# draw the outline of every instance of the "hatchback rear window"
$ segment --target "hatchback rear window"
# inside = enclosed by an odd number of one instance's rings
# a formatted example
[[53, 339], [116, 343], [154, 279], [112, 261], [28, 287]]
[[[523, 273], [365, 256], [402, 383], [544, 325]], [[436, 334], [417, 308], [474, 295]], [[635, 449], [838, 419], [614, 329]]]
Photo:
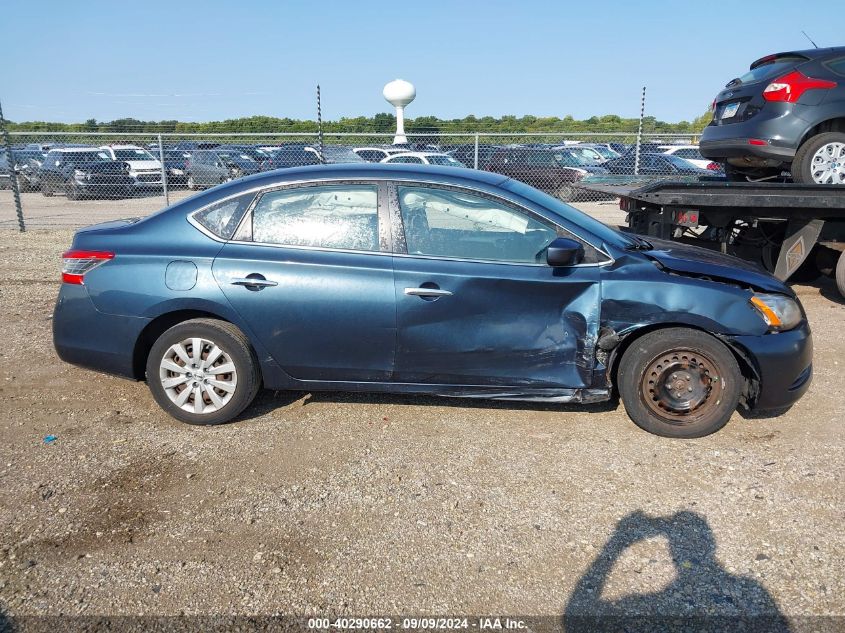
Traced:
[[[761, 63], [739, 77], [740, 84], [747, 84], [759, 81], [790, 71], [797, 65], [806, 61], [806, 57], [798, 55], [788, 55], [784, 56], [774, 56]], [[737, 85], [735, 80], [728, 85]]]

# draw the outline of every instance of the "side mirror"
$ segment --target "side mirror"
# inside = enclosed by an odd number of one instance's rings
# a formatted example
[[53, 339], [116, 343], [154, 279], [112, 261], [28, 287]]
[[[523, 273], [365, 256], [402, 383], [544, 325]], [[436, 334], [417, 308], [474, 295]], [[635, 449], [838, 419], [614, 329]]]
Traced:
[[564, 267], [576, 265], [582, 261], [584, 257], [584, 249], [582, 244], [575, 240], [568, 238], [558, 237], [547, 247], [546, 256], [548, 265], [552, 267]]

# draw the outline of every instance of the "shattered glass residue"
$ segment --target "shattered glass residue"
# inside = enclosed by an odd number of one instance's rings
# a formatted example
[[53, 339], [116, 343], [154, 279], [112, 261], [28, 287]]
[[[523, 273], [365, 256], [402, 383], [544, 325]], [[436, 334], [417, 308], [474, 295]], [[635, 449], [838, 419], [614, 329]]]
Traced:
[[267, 193], [260, 199], [253, 212], [253, 241], [263, 243], [371, 251], [379, 251], [378, 231], [377, 187], [363, 185], [343, 185], [283, 190]]

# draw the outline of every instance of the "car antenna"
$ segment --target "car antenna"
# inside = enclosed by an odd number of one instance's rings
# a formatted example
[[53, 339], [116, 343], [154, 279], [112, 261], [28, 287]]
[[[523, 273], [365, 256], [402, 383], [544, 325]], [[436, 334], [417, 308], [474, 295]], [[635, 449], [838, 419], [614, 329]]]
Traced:
[[806, 32], [802, 30], [802, 34], [807, 38], [814, 47], [814, 48], [818, 49], [819, 48], [818, 46]]

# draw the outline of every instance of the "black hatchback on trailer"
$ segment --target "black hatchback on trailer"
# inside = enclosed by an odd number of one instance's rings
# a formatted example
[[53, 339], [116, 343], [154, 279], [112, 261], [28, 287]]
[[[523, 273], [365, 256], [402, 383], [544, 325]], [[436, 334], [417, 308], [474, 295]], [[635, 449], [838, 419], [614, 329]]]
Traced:
[[795, 182], [845, 185], [845, 46], [779, 53], [766, 56], [752, 63], [747, 73], [728, 82], [713, 102], [713, 119], [703, 132], [700, 142], [700, 152], [705, 158], [725, 163], [726, 176], [733, 180], [759, 179], [779, 175], [782, 170], [790, 170]]

